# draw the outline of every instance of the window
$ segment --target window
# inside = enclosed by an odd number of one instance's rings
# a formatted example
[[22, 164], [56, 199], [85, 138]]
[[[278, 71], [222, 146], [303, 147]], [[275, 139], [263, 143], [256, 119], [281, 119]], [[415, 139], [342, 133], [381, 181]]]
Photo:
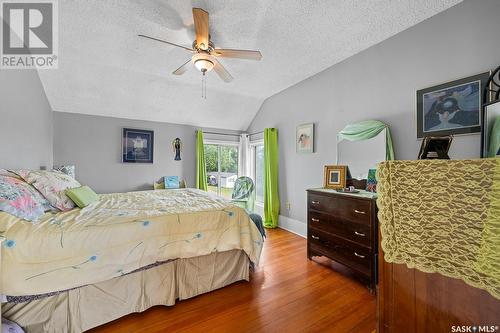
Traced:
[[256, 203], [263, 204], [264, 200], [264, 145], [262, 141], [257, 142], [249, 144], [251, 148], [252, 164], [252, 178], [254, 179], [256, 188]]
[[209, 143], [204, 145], [207, 176], [207, 185], [208, 191], [213, 192], [220, 196], [230, 199], [231, 198], [235, 182], [238, 177], [238, 159], [239, 153], [237, 145], [227, 144], [213, 144]]

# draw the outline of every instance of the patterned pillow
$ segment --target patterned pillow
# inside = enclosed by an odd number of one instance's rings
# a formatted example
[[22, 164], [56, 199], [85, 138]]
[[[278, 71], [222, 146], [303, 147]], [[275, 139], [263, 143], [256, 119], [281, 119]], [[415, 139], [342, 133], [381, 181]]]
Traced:
[[3, 175], [0, 175], [0, 210], [29, 221], [35, 221], [44, 214], [44, 207], [38, 202], [38, 198], [34, 196], [30, 185], [19, 179]]
[[23, 179], [20, 176], [14, 173], [4, 169], [0, 169], [0, 176], [7, 176], [19, 179]]
[[43, 170], [39, 171], [27, 170], [16, 170], [14, 172], [23, 178], [27, 183], [32, 185], [49, 201], [51, 205], [63, 211], [67, 211], [72, 209], [76, 206], [71, 199], [65, 194], [65, 189], [80, 187], [80, 183], [71, 177], [59, 171], [47, 171]]
[[26, 188], [29, 192], [30, 191], [35, 201], [39, 203], [43, 208], [45, 212], [49, 211], [53, 211], [55, 212], [59, 210], [54, 207], [52, 207], [49, 201], [43, 197], [41, 193], [32, 186], [24, 182], [24, 181], [20, 176], [13, 172], [4, 169], [0, 169], [0, 176], [6, 176], [14, 178], [19, 180], [26, 184]]

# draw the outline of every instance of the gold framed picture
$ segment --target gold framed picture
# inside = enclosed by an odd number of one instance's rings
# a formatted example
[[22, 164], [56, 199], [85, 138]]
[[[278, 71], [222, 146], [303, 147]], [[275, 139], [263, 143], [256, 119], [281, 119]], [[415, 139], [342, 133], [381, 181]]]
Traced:
[[324, 168], [324, 188], [338, 189], [342, 189], [346, 187], [346, 174], [347, 166], [341, 165], [325, 165]]

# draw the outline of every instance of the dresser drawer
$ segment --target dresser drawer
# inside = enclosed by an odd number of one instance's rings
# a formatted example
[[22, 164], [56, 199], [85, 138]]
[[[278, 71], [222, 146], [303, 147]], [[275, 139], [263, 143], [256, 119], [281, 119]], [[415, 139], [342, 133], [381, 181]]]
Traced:
[[337, 199], [326, 195], [313, 194], [311, 193], [308, 197], [308, 208], [318, 211], [335, 214], [339, 211], [339, 204]]
[[314, 252], [322, 254], [345, 265], [366, 276], [370, 277], [372, 263], [371, 262], [372, 254], [370, 250], [361, 246], [356, 245], [348, 241], [341, 238], [326, 234], [317, 229], [310, 228], [309, 231], [308, 238], [311, 248]]
[[313, 211], [309, 211], [309, 218], [308, 225], [312, 228], [332, 234], [352, 241], [366, 247], [371, 248], [371, 231], [369, 225], [356, 223], [333, 216]]
[[347, 198], [338, 198], [338, 204], [343, 208], [336, 213], [341, 217], [350, 221], [362, 224], [371, 225], [371, 205], [370, 201], [364, 200], [355, 200]]

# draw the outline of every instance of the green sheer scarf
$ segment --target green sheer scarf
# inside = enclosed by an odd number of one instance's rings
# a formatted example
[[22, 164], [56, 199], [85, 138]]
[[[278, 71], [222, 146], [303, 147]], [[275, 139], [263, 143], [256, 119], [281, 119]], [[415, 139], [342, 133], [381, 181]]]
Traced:
[[267, 228], [276, 228], [278, 225], [278, 221], [280, 209], [280, 203], [278, 189], [278, 176], [279, 178], [278, 169], [279, 150], [278, 147], [278, 132], [276, 128], [266, 128], [264, 131], [264, 226]]
[[374, 120], [367, 120], [345, 126], [337, 135], [338, 142], [339, 142], [345, 139], [351, 141], [367, 140], [376, 136], [383, 130], [386, 129], [386, 160], [394, 160], [394, 153], [391, 134], [388, 125], [380, 121]]
[[197, 130], [196, 153], [196, 188], [202, 190], [207, 191], [207, 185], [206, 166], [205, 161], [204, 146], [203, 133], [201, 129]]

